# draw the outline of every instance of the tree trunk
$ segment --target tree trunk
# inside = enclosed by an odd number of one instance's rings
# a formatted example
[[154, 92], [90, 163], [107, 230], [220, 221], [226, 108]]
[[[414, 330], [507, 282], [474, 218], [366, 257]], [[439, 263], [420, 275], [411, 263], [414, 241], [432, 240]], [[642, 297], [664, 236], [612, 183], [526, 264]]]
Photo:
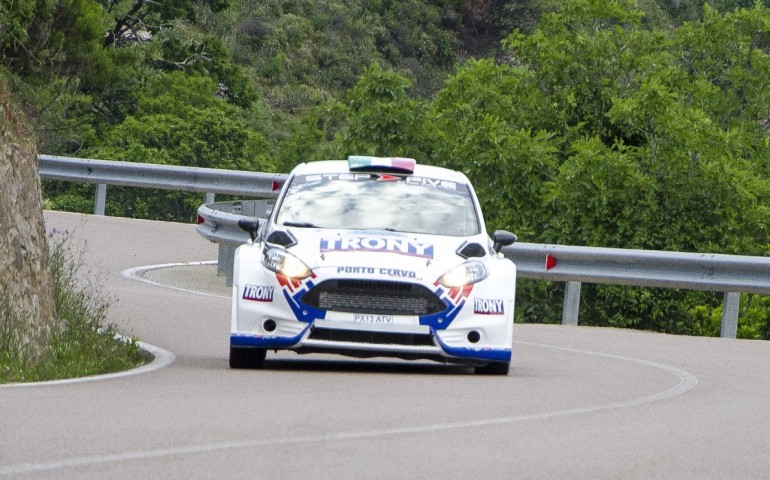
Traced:
[[[15, 344], [25, 349], [25, 353], [36, 356], [42, 352], [48, 334], [56, 323], [56, 311], [52, 278], [49, 266], [49, 254], [42, 210], [42, 198], [37, 166], [37, 152], [20, 111], [12, 102], [10, 89], [4, 79], [0, 78], [0, 308], [0, 335], [13, 335]], [[0, 345], [10, 343], [8, 338], [0, 338]]]

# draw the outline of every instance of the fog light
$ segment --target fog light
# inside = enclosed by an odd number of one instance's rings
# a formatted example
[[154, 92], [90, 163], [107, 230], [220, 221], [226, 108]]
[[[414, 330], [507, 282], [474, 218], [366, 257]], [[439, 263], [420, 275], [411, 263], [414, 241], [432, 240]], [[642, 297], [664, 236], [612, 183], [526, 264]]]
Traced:
[[272, 332], [276, 330], [277, 326], [277, 324], [275, 320], [271, 319], [268, 319], [263, 322], [263, 329], [267, 332]]

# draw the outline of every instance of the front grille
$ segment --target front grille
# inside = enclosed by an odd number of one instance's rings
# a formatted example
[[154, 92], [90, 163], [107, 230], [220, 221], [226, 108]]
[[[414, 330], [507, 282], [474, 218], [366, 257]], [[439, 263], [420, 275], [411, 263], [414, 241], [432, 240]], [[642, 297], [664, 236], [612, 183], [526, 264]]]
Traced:
[[446, 307], [442, 301], [426, 287], [420, 285], [400, 282], [357, 280], [328, 280], [318, 285], [305, 294], [302, 298], [302, 302], [314, 307], [325, 310], [354, 313], [417, 316], [434, 314], [443, 311]]
[[321, 328], [313, 328], [308, 338], [316, 340], [359, 343], [416, 346], [433, 346], [435, 345], [431, 334], [415, 334], [383, 332], [356, 331], [350, 330], [337, 330]]

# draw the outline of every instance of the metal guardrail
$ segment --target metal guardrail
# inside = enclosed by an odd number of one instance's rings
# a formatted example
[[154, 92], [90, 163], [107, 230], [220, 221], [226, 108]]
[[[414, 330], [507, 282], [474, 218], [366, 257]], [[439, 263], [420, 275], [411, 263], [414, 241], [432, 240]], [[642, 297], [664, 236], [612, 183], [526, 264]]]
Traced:
[[770, 294], [770, 257], [765, 257], [609, 248], [517, 243], [503, 249], [504, 255], [514, 261], [520, 274], [526, 278], [536, 278], [562, 282], [575, 281], [589, 283], [688, 289], [710, 291]]
[[[577, 325], [581, 283], [590, 283], [686, 289], [725, 292], [722, 318], [721, 337], [736, 338], [740, 292], [770, 295], [770, 257], [763, 257], [588, 247], [525, 243], [521, 242], [502, 249], [502, 253], [517, 264], [518, 277], [566, 283], [562, 320], [563, 324]], [[198, 210], [199, 221], [203, 222], [198, 228], [199, 234], [226, 247], [220, 247], [219, 264], [224, 267], [228, 285], [232, 284], [232, 256], [236, 247], [247, 241], [248, 235], [237, 226], [238, 221], [245, 218], [267, 218], [270, 209], [258, 212], [248, 201], [239, 202], [240, 212], [234, 211], [230, 201], [203, 205]], [[246, 213], [247, 208], [257, 213]]]
[[618, 285], [672, 288], [724, 292], [721, 332], [722, 337], [735, 338], [737, 333], [738, 313], [740, 305], [740, 293], [752, 293], [770, 295], [770, 257], [764, 257], [608, 248], [520, 243], [502, 249], [505, 256], [516, 263], [519, 277], [553, 281], [566, 283], [562, 320], [563, 324], [577, 325], [581, 283], [613, 284]]
[[[740, 296], [741, 292], [770, 295], [770, 257], [762, 257], [587, 247], [522, 243], [503, 248], [503, 254], [515, 262], [520, 277], [566, 283], [562, 323], [577, 325], [581, 282], [591, 283], [688, 289], [725, 292], [722, 320], [721, 336], [734, 338], [736, 334]], [[198, 233], [220, 246], [218, 270], [228, 276], [228, 284], [232, 284], [232, 261], [235, 248], [249, 238], [237, 225], [238, 220], [245, 218], [266, 218], [272, 206], [271, 200], [245, 200], [233, 202], [213, 202], [213, 193], [275, 198], [287, 175], [97, 160], [39, 155], [40, 178], [101, 184], [101, 211], [99, 211], [100, 192], [98, 187], [95, 214], [104, 214], [104, 196], [107, 184], [191, 191], [206, 192], [206, 203], [198, 209], [199, 220]]]
[[217, 268], [218, 275], [226, 275], [226, 284], [232, 286], [234, 253], [238, 246], [247, 242], [249, 235], [237, 225], [238, 220], [245, 218], [257, 218], [266, 219], [269, 215], [275, 202], [274, 200], [242, 200], [229, 202], [220, 202], [205, 204], [198, 208], [198, 223], [197, 232], [205, 238], [219, 245]]
[[112, 185], [187, 191], [207, 193], [206, 203], [214, 202], [214, 194], [227, 194], [251, 197], [275, 197], [287, 175], [195, 167], [190, 167], [64, 157], [45, 155], [38, 155], [39, 171], [41, 178], [45, 179], [97, 184], [94, 214], [104, 215], [106, 199], [107, 185]]

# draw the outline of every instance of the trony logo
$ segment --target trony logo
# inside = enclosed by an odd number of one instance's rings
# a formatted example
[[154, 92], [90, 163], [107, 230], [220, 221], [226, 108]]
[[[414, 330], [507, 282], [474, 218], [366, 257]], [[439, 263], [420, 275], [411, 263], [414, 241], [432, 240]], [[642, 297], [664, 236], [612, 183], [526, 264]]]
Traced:
[[504, 301], [501, 299], [488, 299], [474, 298], [474, 313], [478, 314], [493, 315], [500, 315], [504, 314]]
[[249, 285], [247, 284], [244, 288], [243, 295], [243, 299], [261, 302], [272, 302], [273, 298], [274, 286], [263, 286]]
[[322, 238], [320, 242], [320, 252], [331, 252], [335, 251], [344, 252], [358, 251], [379, 252], [387, 252], [432, 259], [433, 257], [433, 245], [428, 245], [407, 239], [380, 237], [344, 237], [340, 238]]

